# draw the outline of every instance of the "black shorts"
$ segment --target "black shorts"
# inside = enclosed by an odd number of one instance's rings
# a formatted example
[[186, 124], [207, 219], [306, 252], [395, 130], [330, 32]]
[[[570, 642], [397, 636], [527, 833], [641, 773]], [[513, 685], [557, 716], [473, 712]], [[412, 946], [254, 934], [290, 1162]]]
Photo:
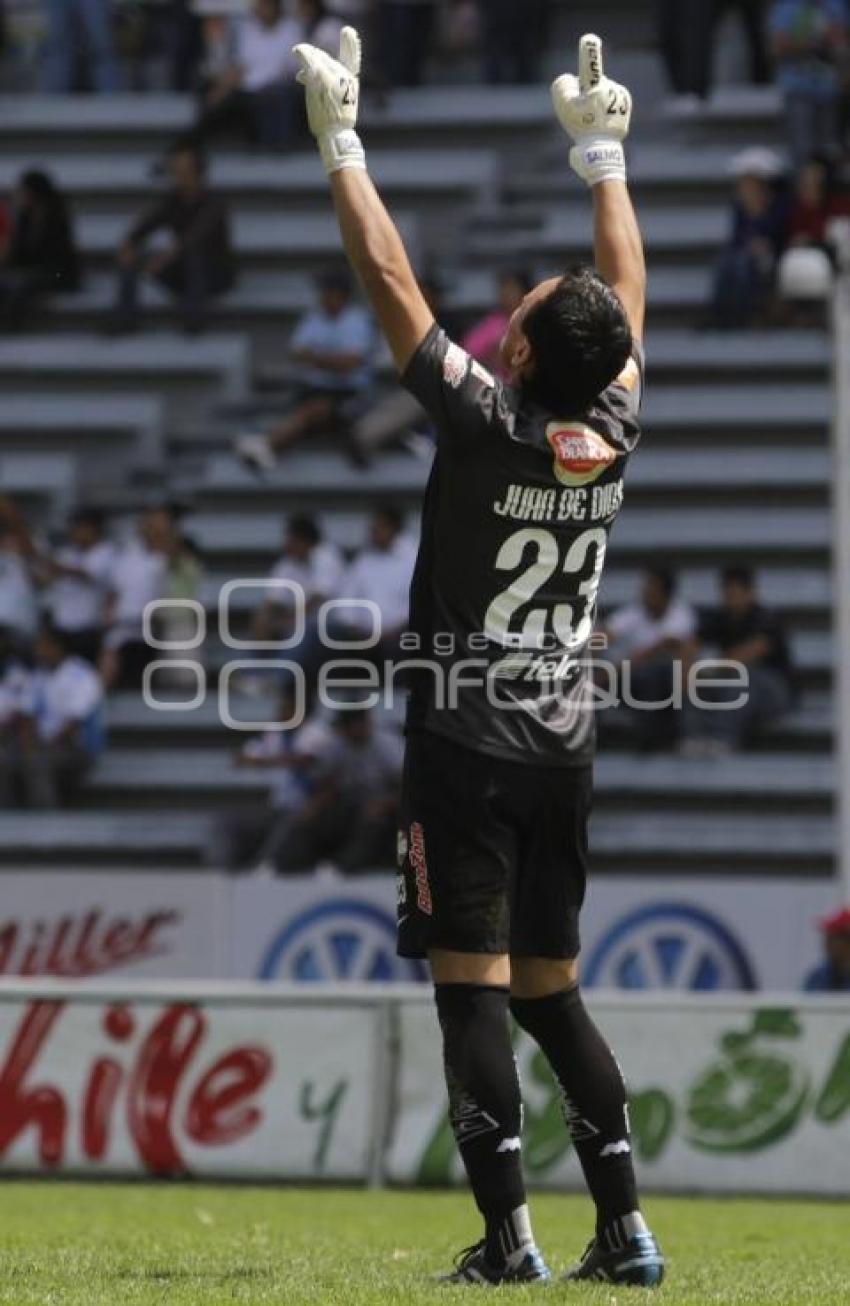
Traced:
[[405, 958], [423, 958], [431, 948], [482, 954], [571, 959], [579, 953], [578, 917], [585, 896], [587, 869], [587, 827], [592, 801], [592, 767], [556, 768], [512, 762], [479, 753], [433, 734], [419, 732], [408, 737], [400, 818], [398, 888], [398, 953]]

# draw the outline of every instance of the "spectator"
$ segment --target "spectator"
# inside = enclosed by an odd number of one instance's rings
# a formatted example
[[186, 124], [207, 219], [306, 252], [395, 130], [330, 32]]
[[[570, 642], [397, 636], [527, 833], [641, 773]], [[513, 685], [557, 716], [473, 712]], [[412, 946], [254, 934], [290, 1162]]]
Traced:
[[12, 222], [0, 261], [0, 330], [17, 331], [25, 324], [27, 313], [39, 296], [51, 292], [68, 292], [80, 288], [80, 267], [69, 211], [64, 197], [46, 172], [31, 170], [22, 175], [17, 185]]
[[[116, 333], [132, 331], [139, 321], [138, 293], [140, 276], [145, 275], [159, 283], [178, 299], [183, 328], [190, 333], [197, 333], [204, 328], [210, 298], [231, 289], [235, 278], [235, 262], [231, 245], [229, 218], [225, 203], [206, 187], [204, 158], [194, 147], [179, 144], [169, 155], [170, 190], [136, 222], [119, 250], [118, 261], [120, 270], [118, 301], [109, 323], [109, 330]], [[145, 248], [151, 235], [170, 232], [169, 243], [152, 252]]]
[[730, 238], [715, 267], [711, 324], [719, 329], [745, 328], [756, 324], [768, 315], [779, 261], [788, 240], [789, 206], [785, 191], [779, 181], [779, 161], [771, 150], [751, 149], [742, 152], [732, 163], [736, 178]]
[[628, 669], [622, 685], [623, 691], [628, 690], [627, 703], [638, 747], [646, 751], [673, 746], [678, 732], [678, 716], [674, 703], [675, 668], [694, 636], [697, 618], [690, 605], [676, 597], [677, 583], [673, 574], [664, 568], [652, 567], [645, 572], [639, 600], [614, 612], [603, 626], [602, 631], [610, 642], [612, 658]]
[[824, 160], [815, 158], [808, 161], [799, 172], [795, 181], [795, 190], [790, 219], [790, 245], [795, 248], [810, 247], [829, 249], [828, 226], [834, 219], [850, 217], [850, 198], [836, 189], [829, 164]]
[[720, 608], [705, 613], [699, 623], [697, 638], [691, 650], [692, 657], [703, 647], [719, 658], [736, 662], [746, 669], [748, 679], [745, 704], [730, 711], [728, 705], [737, 701], [742, 692], [739, 681], [700, 690], [701, 704], [687, 702], [684, 715], [684, 750], [692, 755], [721, 756], [741, 747], [759, 729], [774, 722], [788, 710], [794, 697], [794, 676], [787, 636], [780, 621], [759, 603], [753, 573], [746, 567], [729, 567], [721, 573], [722, 600]]
[[[291, 632], [296, 601], [302, 602], [306, 616], [310, 619], [322, 603], [337, 596], [343, 573], [343, 560], [336, 546], [323, 540], [320, 529], [312, 517], [305, 515], [292, 515], [286, 523], [283, 554], [270, 571], [269, 580], [286, 583], [269, 590], [262, 627], [264, 639], [286, 638]], [[288, 586], [293, 586], [301, 592], [299, 598]]]
[[422, 82], [424, 65], [429, 53], [435, 24], [436, 10], [435, 0], [378, 0], [379, 45], [383, 72], [392, 86], [401, 87], [419, 86]]
[[0, 626], [12, 633], [19, 646], [25, 647], [35, 630], [38, 622], [38, 608], [36, 591], [30, 570], [31, 550], [30, 536], [19, 510], [9, 497], [0, 495]]
[[347, 271], [325, 273], [317, 279], [319, 305], [306, 314], [297, 326], [289, 344], [294, 386], [291, 412], [269, 435], [245, 434], [236, 439], [236, 452], [251, 469], [264, 475], [273, 471], [278, 453], [305, 436], [334, 428], [350, 442], [350, 423], [353, 405], [365, 401], [373, 382], [373, 358], [375, 350], [375, 335], [371, 318], [364, 308], [354, 302], [352, 281]]
[[[357, 466], [366, 466], [374, 454], [390, 442], [401, 441], [412, 452], [418, 456], [430, 459], [433, 454], [434, 442], [425, 432], [430, 432], [430, 420], [416, 399], [400, 385], [395, 384], [354, 420], [351, 426], [351, 457]], [[464, 333], [460, 315], [444, 305], [441, 283], [434, 276], [425, 274], [419, 281], [424, 296], [435, 317], [451, 339], [458, 339]]]
[[462, 347], [489, 370], [506, 381], [510, 381], [510, 376], [503, 363], [501, 353], [501, 345], [512, 316], [532, 287], [533, 280], [526, 271], [505, 271], [498, 277], [498, 306], [470, 329], [462, 339]]
[[89, 81], [94, 90], [104, 93], [114, 93], [119, 89], [119, 73], [114, 49], [111, 25], [111, 8], [109, 0], [47, 0], [48, 26], [45, 77], [47, 91], [56, 94], [66, 94], [78, 89], [78, 61], [81, 44], [79, 38], [82, 34], [88, 63]]
[[0, 624], [0, 758], [4, 755], [6, 748], [12, 741], [22, 691], [27, 681], [28, 671], [22, 658], [17, 634], [12, 627]]
[[[202, 110], [189, 138], [198, 147], [224, 132], [236, 132], [250, 142], [269, 148], [279, 148], [288, 144], [303, 112], [299, 99], [300, 88], [293, 83], [296, 67], [292, 49], [313, 27], [312, 23], [285, 16], [281, 0], [254, 0], [249, 16], [236, 20], [233, 59], [220, 71], [206, 91]], [[299, 12], [321, 9], [324, 20], [323, 6], [299, 4]]]
[[214, 822], [207, 851], [207, 863], [232, 871], [249, 868], [265, 871], [278, 869], [278, 850], [290, 835], [293, 825], [316, 791], [316, 770], [319, 758], [329, 750], [329, 728], [317, 721], [297, 722], [298, 705], [291, 684], [282, 689], [278, 721], [288, 728], [269, 730], [249, 740], [236, 754], [234, 763], [237, 768], [268, 773], [270, 787], [266, 802], [262, 806], [230, 812]]
[[[409, 592], [417, 554], [417, 542], [403, 531], [403, 516], [394, 506], [387, 504], [376, 508], [370, 521], [368, 543], [349, 566], [341, 582], [340, 597], [352, 606], [339, 606], [333, 626], [334, 638], [343, 639], [348, 636], [357, 641], [365, 640], [372, 634], [377, 623], [379, 638], [369, 655], [379, 659], [396, 654], [400, 637], [407, 628], [409, 617]], [[373, 605], [375, 612], [369, 612], [366, 603]]]
[[484, 59], [484, 74], [486, 82], [493, 84], [533, 82], [537, 76], [540, 51], [546, 46], [547, 0], [525, 0], [521, 5], [514, 0], [484, 0], [480, 6], [483, 25]]
[[784, 95], [789, 146], [795, 171], [799, 170], [814, 154], [837, 147], [839, 134], [839, 112], [842, 84], [842, 64], [846, 62], [850, 31], [844, 0], [774, 0], [768, 17], [773, 52], [776, 63], [776, 79]]
[[282, 872], [293, 872], [310, 869], [328, 860], [345, 873], [394, 866], [398, 807], [403, 749], [401, 737], [396, 731], [377, 727], [370, 711], [350, 709], [337, 714], [331, 739], [318, 755], [318, 771], [315, 789], [297, 814], [276, 851], [276, 865]]
[[141, 516], [135, 538], [116, 552], [108, 582], [106, 632], [99, 663], [99, 668], [105, 688], [139, 688], [144, 668], [154, 655], [144, 636], [144, 615], [148, 604], [166, 595], [170, 551], [173, 546], [173, 519], [168, 509], [151, 509]]
[[807, 992], [850, 992], [850, 906], [819, 922], [823, 943], [824, 960], [806, 979], [804, 987]]
[[771, 72], [765, 28], [765, 0], [657, 0], [658, 41], [671, 89], [677, 98], [672, 107], [684, 113], [695, 110], [709, 94], [712, 86], [713, 59], [717, 31], [726, 13], [731, 10], [739, 15], [748, 47], [751, 79], [756, 85], [770, 82]]
[[25, 804], [35, 808], [54, 808], [68, 802], [96, 760], [105, 742], [102, 714], [103, 690], [98, 674], [89, 663], [71, 654], [64, 635], [49, 627], [40, 632], [35, 645], [35, 669], [25, 677], [19, 691], [12, 727], [4, 732], [6, 741], [0, 764], [0, 807], [13, 805], [17, 789], [21, 790]]
[[52, 626], [63, 635], [71, 653], [93, 663], [97, 663], [104, 630], [106, 596], [115, 561], [115, 547], [105, 538], [103, 513], [94, 509], [80, 509], [70, 518], [67, 542], [51, 554], [47, 552], [37, 557], [36, 569], [43, 583], [49, 584], [46, 604]]

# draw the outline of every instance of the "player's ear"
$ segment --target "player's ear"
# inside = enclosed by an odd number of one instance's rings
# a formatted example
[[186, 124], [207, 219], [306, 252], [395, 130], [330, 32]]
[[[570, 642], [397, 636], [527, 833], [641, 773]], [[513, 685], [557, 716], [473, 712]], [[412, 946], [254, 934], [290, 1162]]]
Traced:
[[519, 332], [512, 346], [508, 362], [511, 369], [517, 376], [526, 375], [533, 370], [533, 353], [531, 345], [524, 333]]

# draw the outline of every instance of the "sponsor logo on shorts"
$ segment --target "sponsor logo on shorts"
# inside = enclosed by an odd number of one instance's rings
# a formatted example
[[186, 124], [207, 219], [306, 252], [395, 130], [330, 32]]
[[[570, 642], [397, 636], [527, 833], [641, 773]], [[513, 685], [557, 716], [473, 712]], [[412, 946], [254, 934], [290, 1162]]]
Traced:
[[414, 822], [410, 828], [409, 858], [414, 874], [416, 888], [418, 909], [424, 914], [429, 916], [433, 915], [433, 906], [428, 876], [423, 827], [420, 822]]
[[443, 363], [443, 373], [446, 383], [455, 389], [459, 389], [465, 380], [470, 362], [470, 356], [458, 345], [452, 343], [448, 346]]
[[568, 424], [553, 422], [548, 424], [546, 431], [548, 441], [555, 455], [554, 472], [557, 479], [563, 485], [574, 487], [588, 484], [596, 480], [615, 462], [618, 455], [595, 430], [581, 423]]

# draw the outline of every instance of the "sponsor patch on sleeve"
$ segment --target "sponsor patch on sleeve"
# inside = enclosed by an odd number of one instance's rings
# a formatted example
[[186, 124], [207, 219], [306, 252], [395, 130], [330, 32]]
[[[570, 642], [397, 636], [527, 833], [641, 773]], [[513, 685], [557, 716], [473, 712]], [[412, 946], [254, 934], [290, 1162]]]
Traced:
[[450, 343], [446, 351], [443, 363], [443, 376], [447, 384], [458, 390], [466, 378], [470, 362], [470, 356], [458, 345]]
[[634, 358], [630, 358], [622, 371], [616, 379], [615, 384], [628, 390], [632, 390], [639, 382], [640, 378], [640, 374], [638, 366]]

